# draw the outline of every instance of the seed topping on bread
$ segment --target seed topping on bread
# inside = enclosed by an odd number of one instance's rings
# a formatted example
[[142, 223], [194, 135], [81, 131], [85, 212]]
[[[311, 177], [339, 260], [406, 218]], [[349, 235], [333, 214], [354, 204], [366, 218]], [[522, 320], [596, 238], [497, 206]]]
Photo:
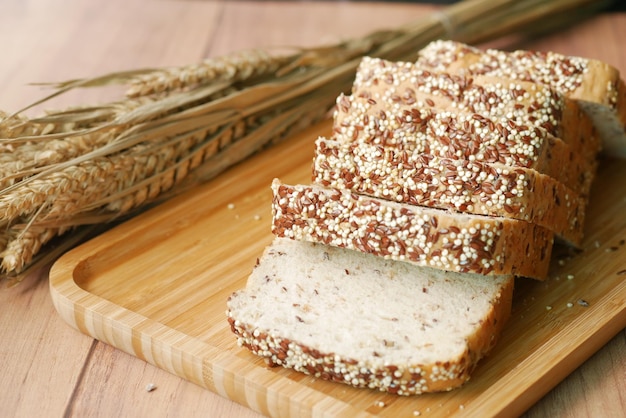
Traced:
[[538, 151], [544, 140], [547, 141], [548, 133], [540, 127], [526, 125], [512, 120], [504, 122], [496, 121], [476, 113], [456, 113], [425, 107], [418, 107], [399, 105], [373, 111], [374, 100], [366, 100], [362, 97], [340, 95], [337, 101], [336, 123], [333, 131], [338, 139], [346, 142], [360, 140], [374, 144], [391, 145], [406, 149], [452, 158], [476, 159], [487, 162], [498, 162], [506, 165], [528, 167], [536, 160]]
[[450, 271], [479, 273], [484, 275], [497, 274], [513, 274], [544, 279], [547, 273], [553, 240], [553, 232], [537, 225], [512, 219], [450, 212], [444, 210], [403, 204], [385, 200], [358, 195], [344, 189], [333, 189], [315, 185], [285, 185], [274, 179], [272, 186], [274, 194], [272, 231], [276, 236], [305, 241], [318, 242], [337, 247], [356, 250], [389, 259], [399, 260]]
[[[354, 244], [364, 252], [374, 252], [382, 256], [393, 256], [398, 258], [426, 261], [436, 243], [440, 243], [445, 248], [432, 255], [431, 264], [441, 264], [451, 269], [453, 264], [460, 266], [467, 266], [472, 271], [492, 269], [500, 257], [493, 254], [496, 242], [500, 235], [501, 225], [476, 223], [468, 229], [455, 227], [447, 228], [438, 228], [437, 218], [420, 211], [413, 211], [406, 208], [393, 208], [381, 205], [373, 199], [360, 199], [362, 203], [357, 211], [350, 211], [354, 204], [351, 195], [337, 191], [330, 191], [328, 195], [317, 192], [311, 187], [291, 188], [285, 185], [276, 185], [275, 208], [286, 219], [281, 226], [283, 232], [278, 234], [301, 240], [305, 235], [318, 236], [331, 245], [342, 247]], [[300, 225], [302, 229], [289, 229], [291, 214], [299, 214], [309, 219], [316, 218], [325, 219], [326, 223], [317, 223], [313, 225]], [[294, 218], [293, 223], [299, 225], [298, 219]]]
[[531, 82], [546, 86], [558, 92], [568, 101], [574, 102], [578, 108], [584, 111], [593, 124], [594, 132], [585, 131], [585, 135], [593, 135], [599, 138], [603, 155], [622, 158], [626, 158], [626, 85], [621, 78], [619, 70], [606, 62], [584, 57], [568, 56], [553, 52], [525, 51], [506, 51], [491, 49], [484, 50], [458, 42], [446, 40], [440, 40], [431, 43], [419, 52], [419, 57], [415, 65], [427, 71], [445, 72], [466, 77], [494, 77], [505, 78], [522, 82]]
[[324, 186], [348, 189], [360, 194], [410, 204], [484, 215], [509, 217], [538, 224], [551, 230], [568, 242], [578, 246], [582, 239], [586, 201], [567, 187], [550, 177], [532, 170], [485, 163], [473, 160], [442, 158], [428, 154], [360, 143], [344, 144], [318, 137], [313, 170], [313, 181]]
[[471, 46], [450, 41], [435, 41], [420, 51], [420, 62], [433, 69], [444, 71], [453, 63], [457, 61], [466, 54], [480, 54], [480, 59], [467, 66], [467, 71], [472, 74], [487, 74], [493, 76], [534, 82], [549, 85], [563, 92], [573, 91], [580, 87], [583, 81], [583, 76], [588, 70], [588, 60], [578, 57], [565, 56], [558, 53], [523, 50], [508, 52], [491, 49], [483, 51]]
[[[558, 136], [562, 109], [564, 105], [562, 96], [555, 91], [540, 85], [509, 80], [506, 85], [501, 82], [475, 84], [474, 78], [444, 73], [436, 73], [422, 69], [409, 62], [392, 62], [376, 58], [364, 57], [354, 80], [353, 93], [368, 100], [373, 104], [383, 101], [389, 105], [403, 101], [416, 107], [421, 108], [440, 106], [439, 99], [460, 111], [483, 115], [505, 123], [530, 123], [542, 127], [552, 134]], [[423, 101], [417, 97], [416, 92], [425, 93], [433, 97]], [[380, 84], [385, 86], [382, 95], [377, 87]]]

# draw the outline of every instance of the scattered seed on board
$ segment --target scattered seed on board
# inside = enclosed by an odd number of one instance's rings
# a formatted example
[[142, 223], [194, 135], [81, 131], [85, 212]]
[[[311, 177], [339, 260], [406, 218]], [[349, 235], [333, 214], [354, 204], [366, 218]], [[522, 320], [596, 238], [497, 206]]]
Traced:
[[157, 386], [153, 383], [150, 383], [146, 385], [145, 389], [147, 392], [151, 392], [155, 390], [156, 390]]
[[589, 306], [589, 302], [587, 302], [587, 301], [583, 299], [579, 299], [577, 302], [580, 306], [587, 307]]
[[255, 215], [254, 216], [254, 220], [257, 221], [261, 219], [261, 216], [257, 214]]
[[567, 304], [568, 309], [569, 308], [573, 307], [573, 303], [569, 302]]
[[231, 210], [235, 208], [235, 207], [234, 203], [229, 203], [227, 206], [228, 209]]
[[378, 407], [382, 408], [386, 406], [385, 402], [383, 401], [377, 401], [376, 404]]

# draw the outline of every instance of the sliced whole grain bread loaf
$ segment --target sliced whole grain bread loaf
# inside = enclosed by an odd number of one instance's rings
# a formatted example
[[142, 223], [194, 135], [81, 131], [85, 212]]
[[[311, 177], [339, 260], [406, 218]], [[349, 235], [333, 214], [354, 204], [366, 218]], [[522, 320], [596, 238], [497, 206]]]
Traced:
[[488, 275], [510, 274], [543, 280], [547, 277], [554, 235], [550, 230], [534, 224], [509, 218], [495, 217], [461, 213], [394, 202], [388, 200], [358, 195], [346, 189], [327, 188], [317, 185], [284, 185], [277, 179], [272, 183], [273, 197], [272, 209], [273, 213], [272, 231], [276, 236], [321, 243], [368, 253], [389, 259], [398, 260], [449, 271], [473, 273]]
[[584, 156], [578, 150], [539, 127], [512, 121], [495, 121], [482, 115], [444, 110], [428, 107], [420, 107], [407, 103], [396, 103], [392, 106], [382, 101], [377, 102], [363, 97], [340, 95], [337, 100], [332, 137], [336, 141], [347, 143], [358, 142], [389, 147], [412, 152], [422, 152], [444, 158], [504, 164], [509, 166], [533, 169], [556, 179], [582, 196], [588, 196], [597, 167], [597, 159]]
[[464, 75], [475, 76], [481, 75], [507, 78], [544, 84], [551, 87], [567, 97], [576, 100], [593, 121], [603, 143], [603, 152], [610, 156], [626, 158], [626, 87], [617, 69], [606, 63], [592, 59], [563, 55], [558, 53], [520, 50], [514, 51], [506, 51], [491, 49], [484, 50], [454, 41], [439, 40], [431, 43], [421, 50], [417, 65], [421, 68], [433, 71], [441, 71]]
[[466, 382], [479, 361], [492, 349], [510, 315], [514, 280], [512, 276], [486, 276], [445, 272], [319, 244], [275, 238], [253, 270], [245, 288], [233, 293], [227, 301], [227, 317], [240, 345], [266, 360], [271, 366], [282, 366], [323, 379], [353, 386], [403, 395], [452, 390]]
[[[287, 185], [273, 181], [272, 232], [276, 236], [254, 268], [245, 288], [233, 293], [227, 303], [227, 318], [238, 343], [274, 366], [282, 366], [326, 380], [402, 395], [451, 390], [466, 382], [478, 362], [492, 349], [511, 313], [514, 276], [546, 279], [555, 234], [574, 244], [581, 242], [585, 208], [601, 145], [587, 112], [594, 117], [610, 108], [618, 117], [620, 97], [626, 95], [623, 83], [607, 81], [608, 99], [600, 108], [539, 80], [497, 72], [447, 72], [447, 67], [392, 62], [365, 57], [359, 66], [351, 95], [338, 97], [332, 139], [318, 138], [311, 185]], [[557, 71], [570, 71], [564, 63]]]
[[421, 152], [411, 152], [381, 145], [376, 146], [357, 142], [347, 144], [318, 137], [313, 167], [313, 181], [327, 187], [349, 189], [356, 193], [410, 204], [491, 216], [509, 217], [537, 224], [551, 230], [561, 239], [570, 245], [579, 246], [582, 240], [586, 205], [587, 201], [556, 180], [531, 169], [513, 168], [500, 164], [491, 164], [462, 159], [442, 158]]
[[378, 58], [364, 57], [361, 61], [356, 73], [351, 95], [364, 98], [374, 104], [382, 103], [387, 108], [393, 108], [404, 103], [413, 107], [426, 108], [430, 107], [482, 116], [503, 124], [511, 122], [529, 126], [541, 127], [570, 145], [576, 153], [594, 159], [599, 152], [601, 143], [588, 116], [581, 110], [576, 101], [568, 99], [548, 86], [531, 82], [488, 76], [466, 76], [425, 70], [410, 62], [392, 62]]

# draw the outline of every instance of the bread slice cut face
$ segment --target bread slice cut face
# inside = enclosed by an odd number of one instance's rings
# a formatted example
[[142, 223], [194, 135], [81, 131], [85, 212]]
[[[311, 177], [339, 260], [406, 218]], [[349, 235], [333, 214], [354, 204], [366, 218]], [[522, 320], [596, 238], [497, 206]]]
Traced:
[[323, 379], [358, 387], [405, 395], [451, 390], [466, 382], [479, 361], [491, 350], [510, 315], [514, 280], [513, 275], [489, 276], [448, 272], [391, 260], [354, 251], [284, 238], [276, 238], [267, 248], [249, 277], [246, 287], [232, 294], [227, 303], [228, 320], [240, 346], [265, 359], [271, 366], [282, 366]]

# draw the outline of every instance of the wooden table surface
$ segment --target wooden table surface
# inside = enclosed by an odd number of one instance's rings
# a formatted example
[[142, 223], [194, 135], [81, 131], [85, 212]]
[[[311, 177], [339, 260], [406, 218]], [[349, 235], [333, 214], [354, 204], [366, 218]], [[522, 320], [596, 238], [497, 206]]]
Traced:
[[[435, 7], [407, 3], [309, 2], [258, 2], [158, 0], [1, 0], [0, 5], [0, 37], [2, 41], [0, 67], [0, 109], [11, 112], [42, 96], [44, 91], [27, 83], [53, 81], [97, 75], [116, 70], [195, 63], [203, 58], [246, 48], [285, 45], [318, 45], [364, 34], [376, 29], [391, 27], [417, 18]], [[76, 331], [60, 319], [50, 302], [46, 269], [30, 276], [18, 286], [0, 291], [0, 357], [3, 363], [0, 378], [0, 416], [30, 417], [35, 416], [147, 416], [258, 417], [257, 413], [212, 393]], [[626, 416], [626, 332], [622, 331], [525, 414], [529, 417], [597, 417]], [[571, 29], [534, 41], [526, 46], [603, 59], [626, 73], [626, 49], [620, 40], [626, 39], [626, 13], [607, 13], [592, 18]], [[82, 100], [96, 101], [104, 99], [98, 91], [86, 91], [62, 97], [52, 105], [60, 107]], [[152, 393], [145, 390], [147, 384], [157, 385]]]

